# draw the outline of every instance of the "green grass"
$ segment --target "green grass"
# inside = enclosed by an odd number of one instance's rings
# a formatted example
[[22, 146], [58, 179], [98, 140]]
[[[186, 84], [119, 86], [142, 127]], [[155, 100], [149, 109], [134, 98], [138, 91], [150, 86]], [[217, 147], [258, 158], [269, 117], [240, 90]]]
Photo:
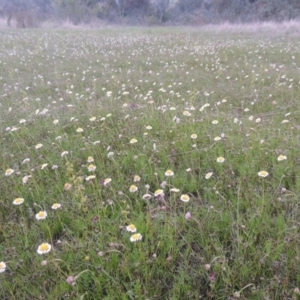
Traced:
[[[298, 36], [255, 31], [176, 28], [130, 29], [89, 30], [46, 30], [0, 31], [0, 84], [3, 89], [0, 96], [1, 179], [0, 216], [0, 260], [7, 265], [1, 277], [0, 299], [232, 299], [298, 299], [300, 282], [299, 262], [300, 258], [299, 235], [300, 209], [300, 162], [299, 158], [300, 136], [300, 83], [299, 79], [300, 45]], [[143, 238], [135, 242], [129, 241], [132, 234], [125, 228], [133, 223]], [[36, 251], [43, 242], [52, 246], [49, 253], [41, 255]], [[47, 219], [37, 221], [36, 213], [47, 211]], [[12, 205], [15, 198], [24, 198], [22, 205]], [[263, 169], [269, 173], [264, 179], [257, 174]], [[55, 202], [62, 205], [57, 211], [50, 208]], [[155, 191], [163, 189], [164, 195], [154, 197]], [[189, 195], [189, 202], [180, 201], [183, 194]], [[170, 178], [164, 174], [168, 169], [175, 173]], [[133, 184], [139, 189], [135, 192], [128, 191]], [[223, 164], [216, 161], [218, 157], [225, 157]], [[285, 160], [277, 161], [280, 155], [287, 156]], [[90, 163], [97, 167], [89, 172]], [[15, 172], [5, 175], [9, 168]], [[133, 182], [136, 174], [141, 180]]]

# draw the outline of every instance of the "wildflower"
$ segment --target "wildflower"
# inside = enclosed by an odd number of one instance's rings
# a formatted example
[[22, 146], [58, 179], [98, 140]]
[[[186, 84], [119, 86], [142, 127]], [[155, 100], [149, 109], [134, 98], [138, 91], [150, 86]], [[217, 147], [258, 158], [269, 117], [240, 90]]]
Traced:
[[59, 122], [58, 118], [57, 120], [56, 118], [53, 122], [54, 125], [58, 124]]
[[43, 243], [40, 245], [39, 246], [37, 250], [37, 253], [41, 255], [44, 254], [49, 253], [51, 249], [51, 245], [47, 243]]
[[187, 194], [183, 194], [182, 196], [181, 194], [180, 200], [184, 202], [189, 202], [190, 198]]
[[213, 174], [213, 172], [209, 172], [205, 175], [205, 179], [210, 179]]
[[163, 188], [165, 188], [167, 184], [167, 183], [168, 182], [164, 181], [159, 185]]
[[90, 175], [89, 177], [88, 175], [85, 179], [86, 181], [90, 181], [96, 178], [96, 176], [94, 175]]
[[260, 123], [261, 122], [261, 118], [257, 118], [255, 121], [256, 123]]
[[91, 117], [89, 120], [92, 122], [96, 120], [96, 117]]
[[163, 196], [164, 195], [164, 191], [160, 189], [159, 189], [155, 191], [154, 194], [155, 197], [159, 196]]
[[148, 200], [152, 198], [151, 194], [145, 193], [147, 194], [144, 194], [142, 198], [145, 200]]
[[62, 157], [66, 156], [69, 152], [68, 151], [64, 151], [61, 153], [61, 157]]
[[187, 212], [185, 215], [185, 219], [187, 220], [191, 218], [192, 217], [190, 212]]
[[84, 131], [83, 129], [79, 127], [80, 128], [77, 128], [76, 132], [80, 133]]
[[94, 158], [91, 156], [89, 156], [87, 160], [88, 163], [90, 163], [94, 162]]
[[22, 163], [23, 164], [30, 162], [30, 158], [27, 158], [23, 160]]
[[284, 120], [280, 123], [284, 124], [289, 122], [289, 120]]
[[98, 222], [99, 218], [98, 216], [95, 216], [91, 218], [92, 223], [96, 224]]
[[147, 130], [151, 130], [153, 128], [150, 126], [146, 126], [146, 128]]
[[45, 162], [41, 167], [42, 170], [48, 166], [47, 162], [46, 164]]
[[214, 125], [219, 123], [218, 120], [214, 120], [213, 119], [212, 124], [214, 124]]
[[179, 118], [175, 116], [173, 119], [173, 121], [177, 123], [177, 124], [180, 123], [180, 118]]
[[221, 140], [221, 137], [218, 136], [214, 138], [214, 141], [218, 141]]
[[8, 168], [5, 172], [5, 176], [9, 176], [13, 174], [14, 172], [14, 170], [9, 168], [9, 170]]
[[133, 181], [135, 182], [139, 182], [141, 180], [140, 176], [136, 175], [135, 174]]
[[293, 291], [294, 294], [296, 295], [300, 295], [300, 291], [298, 287], [296, 287]]
[[191, 173], [192, 171], [192, 169], [191, 168], [187, 168], [186, 171], [187, 173]]
[[215, 273], [211, 273], [210, 275], [209, 273], [209, 278], [213, 283], [216, 279], [216, 277]]
[[181, 191], [177, 188], [172, 188], [171, 187], [170, 192], [174, 192], [177, 193]]
[[107, 155], [108, 158], [110, 158], [114, 156], [114, 152], [109, 152]]
[[130, 140], [130, 144], [134, 144], [137, 143], [137, 139], [133, 138]]
[[88, 167], [88, 171], [90, 172], [94, 172], [96, 170], [96, 166], [92, 164], [91, 163]]
[[113, 180], [110, 178], [106, 178], [103, 183], [104, 187], [105, 186], [111, 182]]
[[174, 172], [173, 171], [169, 169], [169, 171], [168, 169], [165, 173], [165, 176], [169, 177], [174, 176]]
[[130, 192], [133, 193], [137, 191], [138, 189], [138, 187], [134, 185], [131, 185], [129, 189]]
[[258, 175], [261, 177], [266, 177], [270, 174], [268, 172], [263, 170], [263, 171], [258, 172]]
[[55, 203], [50, 207], [54, 210], [58, 210], [56, 209], [61, 208], [62, 205], [59, 203]]
[[35, 215], [36, 219], [39, 220], [43, 220], [47, 218], [47, 212], [45, 211], [41, 211]]
[[131, 243], [132, 242], [141, 241], [142, 239], [142, 235], [138, 233], [135, 233], [137, 234], [133, 234], [130, 238]]
[[197, 139], [197, 134], [192, 134], [191, 137], [191, 139]]
[[24, 201], [24, 199], [22, 198], [16, 198], [15, 200], [14, 198], [13, 204], [16, 205], [21, 205]]
[[217, 162], [222, 163], [226, 160], [225, 159], [224, 157], [218, 157], [217, 160]]
[[210, 106], [211, 105], [207, 103], [203, 105], [199, 110], [201, 113], [205, 108]]
[[0, 273], [3, 273], [6, 269], [6, 265], [2, 260], [0, 263]]
[[43, 147], [43, 144], [39, 143], [35, 146], [35, 149], [39, 149]]
[[251, 121], [252, 121], [254, 117], [253, 116], [249, 116], [248, 120], [249, 119]]
[[[85, 270], [83, 271], [76, 276], [70, 276], [66, 279], [67, 283], [71, 285], [75, 285], [76, 284], [76, 280], [84, 273], [89, 271], [87, 270]], [[87, 261], [89, 261], [90, 257], [88, 256], [87, 255], [84, 259]]]
[[41, 263], [41, 266], [46, 266], [48, 264], [47, 260], [43, 260]]
[[31, 175], [27, 175], [22, 178], [22, 183], [25, 184], [28, 182], [29, 178], [33, 177]]
[[127, 226], [126, 229], [128, 232], [134, 232], [132, 233], [136, 232], [137, 229], [136, 228], [134, 224], [131, 224]]
[[191, 113], [189, 111], [185, 111], [184, 110], [183, 115], [187, 116], [191, 116]]
[[73, 185], [69, 183], [65, 183], [64, 188], [64, 190], [68, 191], [71, 190], [72, 186]]
[[287, 159], [287, 157], [283, 155], [280, 155], [277, 159], [278, 161], [282, 161]]

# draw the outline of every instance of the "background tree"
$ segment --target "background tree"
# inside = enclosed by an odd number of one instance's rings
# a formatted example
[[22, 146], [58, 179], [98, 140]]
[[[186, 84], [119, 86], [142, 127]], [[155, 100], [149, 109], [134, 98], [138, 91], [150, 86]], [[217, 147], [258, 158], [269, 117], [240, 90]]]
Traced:
[[153, 4], [156, 12], [156, 14], [160, 22], [162, 22], [166, 14], [169, 7], [170, 1], [171, 0], [153, 0]]
[[28, 27], [35, 27], [39, 26], [40, 22], [42, 19], [42, 13], [46, 14], [48, 9], [51, 5], [51, 1], [49, 0], [0, 0], [0, 4], [2, 15], [7, 20], [7, 24], [10, 28], [13, 20], [15, 22], [17, 27], [23, 28]]
[[77, 25], [82, 22], [87, 22], [90, 20], [91, 16], [91, 11], [85, 1], [79, 0], [53, 0], [52, 5], [56, 16], [59, 18], [64, 20], [68, 20], [75, 25]]

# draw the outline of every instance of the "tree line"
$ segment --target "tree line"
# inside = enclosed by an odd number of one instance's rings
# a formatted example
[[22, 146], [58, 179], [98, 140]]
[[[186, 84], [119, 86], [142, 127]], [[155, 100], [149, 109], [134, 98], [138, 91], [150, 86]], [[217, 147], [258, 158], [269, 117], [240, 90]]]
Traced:
[[198, 25], [212, 23], [218, 23], [226, 21], [243, 23], [243, 22], [266, 21], [282, 21], [300, 18], [300, 0], [186, 0], [0, 0], [0, 16], [6, 19], [8, 26], [16, 25], [16, 27], [24, 28], [29, 27], [37, 27], [44, 21], [49, 19], [54, 20], [66, 20], [76, 25], [101, 20], [109, 23], [113, 23], [133, 25], [150, 25], [173, 24]]

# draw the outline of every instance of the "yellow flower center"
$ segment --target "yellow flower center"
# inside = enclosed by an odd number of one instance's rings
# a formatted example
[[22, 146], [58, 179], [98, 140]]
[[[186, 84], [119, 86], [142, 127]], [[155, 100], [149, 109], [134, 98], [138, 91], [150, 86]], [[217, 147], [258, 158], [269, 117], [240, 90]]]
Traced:
[[134, 185], [131, 185], [130, 187], [130, 191], [136, 191], [137, 189], [138, 188]]
[[163, 190], [159, 189], [157, 190], [156, 190], [154, 194], [156, 195], [154, 196], [157, 196], [163, 193]]
[[134, 234], [133, 236], [132, 234], [132, 239], [137, 240], [139, 238], [139, 234]]
[[45, 243], [44, 243], [42, 244], [41, 244], [39, 248], [40, 248], [41, 251], [47, 251], [49, 249], [49, 245]]
[[181, 198], [181, 200], [185, 202], [189, 201], [189, 199], [190, 199], [188, 195], [182, 195]]

